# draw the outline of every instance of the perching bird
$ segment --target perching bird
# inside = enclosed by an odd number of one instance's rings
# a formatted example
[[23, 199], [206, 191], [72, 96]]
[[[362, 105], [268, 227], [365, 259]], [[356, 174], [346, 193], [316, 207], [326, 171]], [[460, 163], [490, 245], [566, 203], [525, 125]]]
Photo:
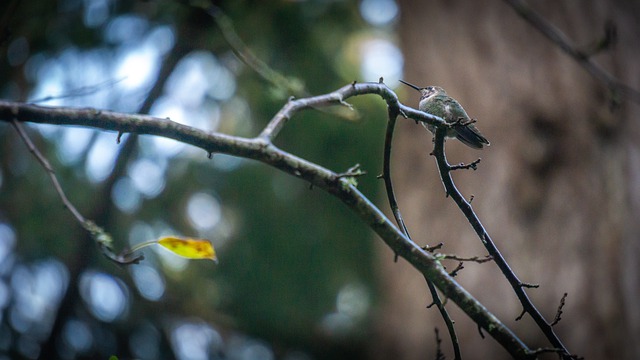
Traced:
[[[421, 88], [399, 79], [399, 81], [413, 88], [421, 93], [419, 105], [419, 110], [435, 115], [444, 119], [449, 124], [460, 122], [461, 126], [455, 126], [447, 131], [446, 137], [452, 138], [456, 138], [468, 146], [477, 149], [482, 149], [484, 145], [490, 146], [489, 141], [481, 134], [461, 105], [454, 99], [446, 94], [446, 92], [443, 88], [436, 86], [430, 86]], [[422, 124], [430, 131], [435, 134], [435, 126], [423, 122]]]

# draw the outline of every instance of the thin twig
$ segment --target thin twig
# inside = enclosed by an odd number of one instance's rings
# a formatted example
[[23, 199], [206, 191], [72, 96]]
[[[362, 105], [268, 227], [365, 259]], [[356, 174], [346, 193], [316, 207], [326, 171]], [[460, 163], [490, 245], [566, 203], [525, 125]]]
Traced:
[[[274, 87], [282, 91], [283, 94], [301, 98], [312, 96], [301, 79], [294, 77], [286, 76], [271, 67], [257, 56], [245, 43], [241, 38], [235, 29], [233, 22], [220, 7], [213, 5], [200, 6], [194, 2], [189, 2], [189, 6], [199, 7], [205, 10], [212, 18], [220, 30], [223, 37], [235, 55], [246, 65], [266, 81]], [[360, 116], [357, 111], [353, 111], [353, 108], [349, 103], [343, 103], [350, 111], [346, 111], [342, 108], [325, 108], [313, 106], [317, 110], [351, 121], [357, 120]]]
[[59, 95], [51, 95], [40, 98], [29, 100], [26, 102], [33, 103], [39, 103], [54, 100], [58, 100], [70, 98], [76, 98], [91, 95], [96, 93], [100, 91], [104, 91], [108, 87], [113, 86], [120, 82], [124, 81], [127, 78], [125, 77], [118, 79], [111, 79], [98, 83], [94, 85], [84, 86], [69, 90], [63, 94]]
[[[398, 206], [393, 187], [391, 172], [391, 152], [396, 119], [400, 113], [393, 108], [389, 107], [387, 129], [385, 137], [383, 157], [383, 171], [382, 178], [384, 179], [389, 205], [395, 218], [397, 224], [405, 236], [411, 241], [411, 238]], [[447, 327], [454, 351], [454, 358], [458, 360], [462, 358], [458, 339], [453, 320], [444, 306], [440, 298], [435, 286], [431, 280], [425, 276], [425, 279], [432, 297], [432, 305], [436, 305]], [[397, 253], [395, 257], [397, 261]]]
[[440, 253], [436, 256], [443, 259], [452, 260], [463, 262], [474, 262], [479, 264], [491, 261], [493, 259], [490, 254], [483, 257], [476, 256], [470, 257], [461, 257], [456, 255], [448, 254], [442, 254]]
[[12, 119], [11, 123], [14, 127], [25, 144], [45, 170], [49, 176], [55, 189], [59, 196], [64, 206], [68, 209], [83, 228], [90, 232], [97, 243], [102, 253], [110, 260], [120, 265], [138, 264], [143, 258], [142, 256], [126, 257], [119, 256], [114, 253], [111, 246], [112, 240], [110, 236], [100, 227], [92, 221], [85, 218], [81, 214], [68, 199], [58, 180], [54, 170], [47, 159], [42, 154], [33, 143], [28, 135], [24, 130], [21, 124], [16, 119]]
[[214, 5], [209, 5], [205, 10], [213, 19], [220, 30], [223, 36], [236, 56], [263, 78], [276, 87], [282, 89], [288, 94], [292, 94], [300, 97], [308, 95], [304, 85], [300, 80], [293, 78], [289, 78], [274, 70], [263, 61], [256, 56], [235, 31], [232, 20], [218, 7]]
[[449, 271], [449, 275], [453, 277], [457, 276], [458, 272], [464, 269], [464, 264], [463, 262], [459, 262], [455, 269], [450, 272]]
[[61, 186], [58, 180], [54, 170], [47, 159], [43, 156], [33, 143], [21, 124], [12, 118], [11, 123], [14, 127], [29, 150], [35, 157], [45, 170], [49, 176], [55, 189], [59, 196], [64, 206], [69, 210], [79, 223], [86, 227], [86, 220], [68, 199]]
[[561, 299], [555, 316], [553, 322], [552, 320], [551, 326], [555, 326], [561, 320], [561, 316], [563, 312], [562, 309], [564, 308], [566, 299], [568, 295], [568, 293], [564, 293], [564, 294]]

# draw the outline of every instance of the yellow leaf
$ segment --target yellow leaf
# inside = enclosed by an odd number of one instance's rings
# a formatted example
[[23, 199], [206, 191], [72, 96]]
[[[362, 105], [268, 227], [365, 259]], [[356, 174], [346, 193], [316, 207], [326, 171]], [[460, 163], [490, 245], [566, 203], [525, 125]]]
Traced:
[[176, 237], [168, 236], [158, 239], [157, 243], [176, 254], [183, 257], [191, 259], [210, 259], [217, 263], [217, 259], [214, 247], [209, 240], [203, 239], [182, 238]]

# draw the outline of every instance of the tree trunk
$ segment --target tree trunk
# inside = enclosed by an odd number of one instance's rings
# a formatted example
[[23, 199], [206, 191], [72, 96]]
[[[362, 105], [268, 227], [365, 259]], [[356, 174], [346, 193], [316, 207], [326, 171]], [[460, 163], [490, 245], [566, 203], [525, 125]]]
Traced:
[[[452, 139], [447, 142], [448, 157], [451, 163], [468, 162], [482, 156], [478, 171], [456, 171], [453, 179], [467, 198], [474, 194], [473, 207], [521, 281], [540, 284], [540, 288], [526, 291], [548, 320], [553, 320], [563, 292], [568, 294], [560, 323], [554, 328], [572, 353], [592, 359], [640, 359], [640, 238], [640, 106], [626, 99], [612, 111], [608, 89], [515, 13], [505, 2], [425, 1], [401, 0], [400, 36], [406, 64], [405, 80], [422, 86], [439, 85], [462, 104], [492, 145], [483, 151], [473, 150]], [[483, 256], [487, 253], [453, 202], [445, 196], [432, 156], [431, 135], [410, 121], [400, 121], [395, 139], [393, 173], [399, 204], [414, 240], [422, 245], [444, 242], [441, 252], [467, 256]], [[381, 285], [384, 295], [377, 324], [375, 356], [381, 358], [423, 359], [436, 357], [434, 328], [439, 328], [444, 353], [452, 358], [449, 338], [436, 308], [425, 309], [431, 301], [423, 278], [405, 262], [393, 263], [393, 254], [381, 246]], [[537, 11], [567, 35], [578, 47], [602, 38], [606, 21], [612, 20], [617, 28], [618, 41], [615, 47], [594, 56], [594, 60], [627, 85], [640, 88], [640, 4], [632, 2], [603, 0], [586, 2], [531, 2]], [[533, 348], [550, 346], [529, 316], [515, 322], [522, 309], [509, 285], [492, 262], [481, 264], [467, 263], [457, 279]], [[491, 338], [482, 339], [477, 328], [450, 302], [447, 307], [455, 320], [464, 358], [509, 358]], [[400, 94], [403, 103], [417, 107], [419, 93], [407, 87]], [[452, 270], [457, 263], [447, 263]]]

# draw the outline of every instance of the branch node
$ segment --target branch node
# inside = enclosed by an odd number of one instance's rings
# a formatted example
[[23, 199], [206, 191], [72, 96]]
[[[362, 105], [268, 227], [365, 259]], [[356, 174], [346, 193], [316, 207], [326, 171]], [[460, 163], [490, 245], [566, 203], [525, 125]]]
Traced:
[[213, 152], [211, 151], [207, 151], [207, 157], [208, 159], [212, 159], [213, 155]]
[[384, 84], [384, 80], [383, 77], [380, 77], [378, 82], [380, 83], [378, 84]]

